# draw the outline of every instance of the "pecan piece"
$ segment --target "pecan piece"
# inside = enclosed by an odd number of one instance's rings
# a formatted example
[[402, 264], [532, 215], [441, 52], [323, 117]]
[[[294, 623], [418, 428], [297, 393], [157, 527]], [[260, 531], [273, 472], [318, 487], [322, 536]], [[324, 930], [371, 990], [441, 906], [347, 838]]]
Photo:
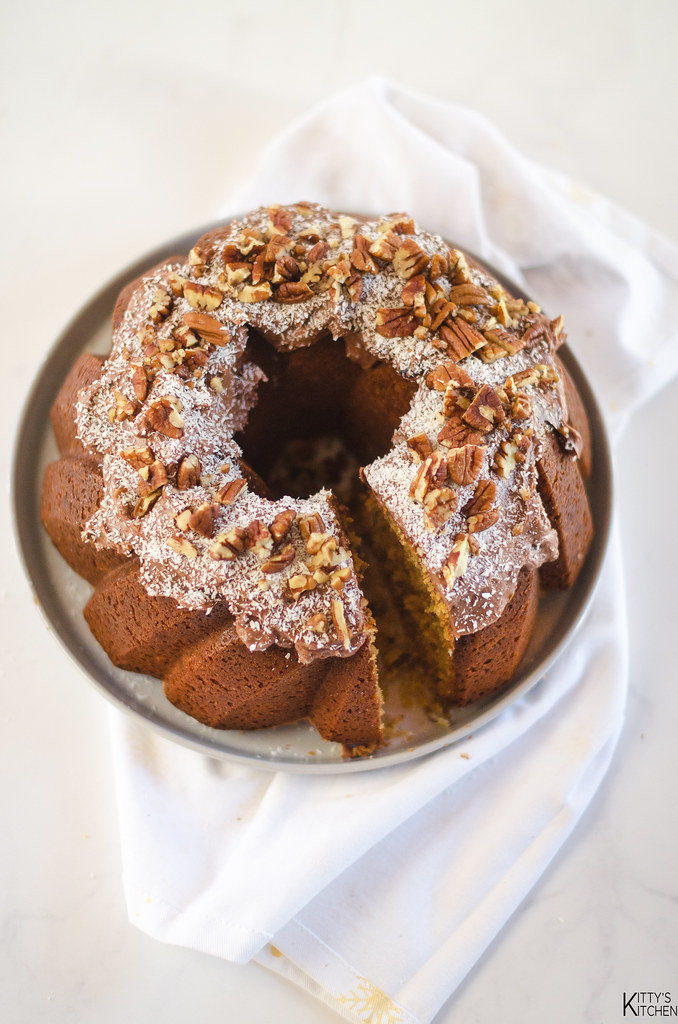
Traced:
[[452, 286], [449, 292], [449, 300], [459, 305], [493, 305], [495, 300], [480, 286], [469, 283]]
[[197, 555], [197, 550], [186, 537], [170, 537], [167, 542], [169, 547], [178, 554], [182, 555], [193, 560]]
[[179, 465], [177, 473], [177, 488], [181, 491], [187, 490], [196, 486], [200, 483], [201, 471], [201, 464], [197, 457], [193, 454], [189, 454], [182, 459]]
[[153, 323], [159, 323], [168, 316], [172, 302], [172, 296], [167, 290], [157, 285], [154, 290], [152, 303], [149, 309], [149, 317]]
[[192, 308], [199, 311], [210, 312], [215, 310], [222, 302], [223, 298], [223, 294], [218, 288], [208, 285], [202, 285], [192, 281], [187, 281], [184, 287], [184, 297]]
[[280, 284], [273, 296], [276, 301], [283, 303], [293, 303], [300, 302], [312, 297], [314, 294], [307, 283], [302, 280], [294, 281], [289, 280]]
[[291, 594], [294, 600], [298, 599], [302, 593], [315, 589], [317, 583], [312, 575], [302, 573], [290, 577], [287, 582]]
[[218, 505], [203, 503], [194, 510], [191, 514], [188, 522], [189, 528], [197, 532], [206, 537], [212, 537], [214, 532], [214, 523], [215, 513], [218, 509]]
[[143, 517], [148, 513], [160, 496], [162, 489], [158, 489], [145, 495], [138, 500], [131, 513], [132, 518], [138, 519]]
[[392, 260], [393, 266], [397, 274], [404, 279], [408, 279], [425, 271], [429, 264], [429, 258], [425, 251], [410, 237], [406, 237], [394, 254]]
[[483, 385], [479, 390], [471, 403], [464, 413], [462, 418], [471, 427], [483, 433], [488, 432], [504, 423], [506, 417], [500, 398], [497, 392], [488, 385]]
[[426, 433], [421, 433], [412, 437], [407, 440], [407, 447], [412, 451], [419, 462], [423, 462], [426, 458], [432, 454], [433, 450], [431, 443]]
[[282, 511], [276, 515], [269, 528], [275, 542], [279, 542], [285, 537], [296, 518], [296, 512], [290, 508]]
[[441, 453], [436, 451], [426, 458], [418, 468], [412, 480], [409, 493], [414, 500], [423, 503], [426, 494], [431, 490], [441, 487], [446, 480], [448, 468], [446, 460]]
[[352, 265], [358, 272], [374, 274], [378, 272], [378, 268], [371, 255], [369, 249], [369, 240], [364, 236], [360, 234], [356, 234], [353, 238], [353, 250], [350, 257]]
[[377, 333], [386, 338], [407, 337], [412, 336], [419, 325], [418, 320], [413, 314], [410, 307], [379, 309], [376, 315], [376, 325]]
[[351, 634], [346, 621], [343, 602], [339, 599], [331, 601], [331, 614], [338, 635], [345, 649], [349, 649], [351, 641]]
[[453, 587], [456, 580], [464, 574], [467, 569], [470, 551], [469, 535], [461, 533], [455, 537], [452, 549], [445, 562], [442, 569], [444, 578], [449, 587]]
[[477, 482], [473, 497], [466, 504], [462, 510], [463, 515], [468, 518], [473, 515], [484, 513], [490, 510], [496, 497], [496, 486], [495, 482], [489, 479], [484, 479]]
[[331, 573], [329, 580], [330, 586], [334, 589], [339, 592], [343, 591], [345, 583], [351, 578], [351, 569], [348, 567], [343, 567], [337, 569]]
[[307, 547], [310, 538], [312, 534], [323, 533], [325, 528], [323, 520], [319, 513], [314, 513], [309, 515], [299, 517], [297, 521], [301, 537]]
[[445, 275], [448, 273], [449, 263], [445, 255], [438, 253], [434, 253], [431, 259], [431, 266], [429, 274], [429, 278], [432, 282]]
[[261, 283], [249, 285], [245, 285], [237, 294], [236, 298], [241, 302], [249, 304], [263, 301], [270, 298], [272, 290], [269, 281], [262, 281]]
[[457, 496], [450, 488], [444, 487], [431, 490], [424, 496], [425, 522], [426, 528], [432, 532], [436, 531], [450, 518], [457, 508]]
[[139, 470], [144, 466], [149, 466], [155, 461], [155, 457], [152, 451], [148, 446], [141, 449], [134, 448], [121, 451], [120, 456], [135, 469]]
[[164, 436], [174, 439], [182, 438], [184, 431], [184, 424], [179, 409], [179, 402], [166, 398], [161, 398], [150, 406], [145, 415], [145, 419], [149, 428], [156, 431]]
[[484, 448], [474, 444], [466, 444], [460, 447], [451, 449], [448, 455], [448, 462], [449, 474], [453, 482], [459, 486], [466, 486], [477, 480], [482, 470], [484, 463]]
[[281, 571], [287, 566], [293, 562], [296, 556], [295, 548], [292, 543], [288, 543], [281, 548], [281, 550], [272, 555], [265, 561], [261, 567], [262, 571], [266, 574], [273, 574]]
[[468, 517], [467, 522], [467, 529], [470, 534], [484, 531], [494, 525], [499, 520], [499, 513], [495, 508], [486, 512], [473, 515]]
[[452, 360], [448, 360], [429, 372], [425, 377], [425, 381], [428, 387], [440, 391], [444, 391], [450, 383], [457, 388], [475, 388], [474, 381], [465, 370]]
[[222, 347], [231, 341], [231, 336], [221, 322], [217, 319], [205, 313], [199, 312], [190, 312], [183, 315], [182, 320], [183, 324], [192, 331], [196, 331], [201, 337], [208, 342], [216, 345]]
[[373, 255], [379, 258], [387, 261], [391, 261], [400, 247], [402, 242], [402, 238], [392, 230], [388, 230], [379, 236], [369, 247], [369, 252]]
[[270, 557], [274, 543], [273, 538], [267, 526], [261, 520], [255, 520], [246, 528], [246, 546], [255, 553], [261, 561], [265, 561]]
[[237, 527], [230, 530], [220, 533], [216, 538], [209, 550], [210, 556], [216, 560], [232, 560], [236, 558], [238, 554], [245, 550], [247, 534], [245, 530]]
[[132, 371], [132, 385], [135, 397], [140, 402], [144, 401], [148, 392], [148, 381], [147, 372], [144, 366], [140, 364], [130, 364]]
[[156, 460], [149, 465], [142, 466], [138, 471], [142, 481], [140, 493], [144, 495], [160, 489], [168, 483], [169, 479], [167, 469], [161, 461]]
[[313, 632], [318, 633], [325, 633], [327, 628], [327, 617], [322, 613], [315, 613], [308, 618], [306, 622], [306, 627]]
[[486, 340], [483, 335], [461, 319], [452, 319], [440, 326], [440, 336], [445, 345], [450, 356], [456, 361], [461, 360], [486, 344]]
[[467, 445], [480, 445], [484, 443], [483, 434], [474, 430], [462, 420], [461, 410], [456, 410], [455, 415], [449, 418], [439, 433], [437, 439], [442, 446], [453, 449]]
[[247, 481], [242, 478], [230, 481], [220, 488], [216, 495], [216, 501], [223, 505], [230, 505], [234, 503], [239, 496], [247, 488]]

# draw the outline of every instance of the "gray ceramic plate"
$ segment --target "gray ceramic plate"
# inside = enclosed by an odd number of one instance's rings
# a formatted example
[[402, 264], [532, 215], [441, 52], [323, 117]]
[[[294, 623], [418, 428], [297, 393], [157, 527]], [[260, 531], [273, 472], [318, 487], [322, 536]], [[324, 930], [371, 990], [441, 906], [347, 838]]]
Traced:
[[[363, 759], [345, 760], [338, 745], [322, 741], [307, 723], [251, 732], [223, 731], [205, 727], [176, 709], [164, 697], [159, 680], [116, 669], [90, 634], [81, 612], [92, 589], [63, 562], [42, 528], [39, 515], [42, 480], [45, 466], [58, 455], [49, 423], [49, 409], [71, 365], [82, 351], [107, 354], [110, 343], [110, 316], [120, 289], [152, 266], [177, 253], [186, 252], [203, 231], [175, 239], [141, 259], [114, 278], [83, 307], [60, 335], [44, 362], [28, 398], [16, 440], [13, 474], [14, 517], [19, 548], [39, 606], [60, 642], [86, 676], [111, 702], [166, 736], [208, 755], [275, 770], [315, 773], [363, 771], [415, 759], [468, 737], [535, 685], [562, 652], [586, 613], [598, 578], [609, 535], [612, 486], [610, 456], [600, 412], [583, 373], [565, 345], [560, 354], [580, 390], [592, 426], [595, 472], [588, 488], [595, 528], [594, 543], [576, 585], [565, 593], [547, 594], [541, 601], [537, 624], [531, 644], [511, 687], [498, 695], [451, 713], [449, 724], [431, 721], [421, 712], [408, 710], [391, 739], [378, 753]], [[508, 289], [519, 295], [521, 291], [506, 281]]]

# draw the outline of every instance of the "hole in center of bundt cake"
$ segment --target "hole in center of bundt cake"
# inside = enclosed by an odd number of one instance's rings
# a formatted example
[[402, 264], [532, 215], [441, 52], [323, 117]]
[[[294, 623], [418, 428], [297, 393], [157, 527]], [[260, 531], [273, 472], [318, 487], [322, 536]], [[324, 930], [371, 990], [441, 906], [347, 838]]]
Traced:
[[416, 386], [414, 382], [403, 377], [388, 363], [377, 362], [366, 368], [350, 357], [344, 340], [324, 336], [309, 346], [289, 351], [279, 350], [259, 336], [253, 335], [247, 356], [264, 370], [268, 379], [259, 385], [257, 404], [250, 412], [246, 428], [236, 438], [242, 449], [245, 461], [259, 474], [274, 499], [284, 496], [307, 497], [324, 487], [332, 490], [342, 503], [350, 507], [354, 504], [359, 486], [359, 468], [389, 451], [394, 430], [410, 405]]

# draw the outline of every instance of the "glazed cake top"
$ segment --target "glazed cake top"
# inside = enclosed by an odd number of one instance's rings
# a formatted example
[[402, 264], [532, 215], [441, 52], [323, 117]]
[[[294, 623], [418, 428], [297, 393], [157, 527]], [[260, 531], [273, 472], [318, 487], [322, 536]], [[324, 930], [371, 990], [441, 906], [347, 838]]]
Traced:
[[266, 499], [247, 486], [233, 434], [244, 427], [264, 373], [247, 355], [248, 329], [253, 328], [282, 350], [309, 345], [322, 336], [345, 339], [348, 354], [366, 364], [384, 360], [418, 385], [411, 404], [396, 430], [390, 452], [363, 468], [367, 485], [420, 558], [450, 612], [454, 635], [476, 632], [499, 617], [511, 596], [522, 566], [537, 566], [557, 555], [557, 540], [538, 495], [536, 466], [545, 430], [555, 428], [565, 445], [575, 446], [552, 353], [563, 339], [562, 320], [549, 321], [534, 304], [511, 296], [489, 273], [439, 237], [421, 230], [405, 213], [370, 219], [339, 214], [314, 204], [261, 208], [200, 239], [184, 261], [166, 262], [136, 282], [116, 311], [111, 351], [99, 380], [81, 392], [77, 413], [79, 436], [102, 459], [104, 498], [84, 533], [95, 544], [138, 555], [147, 593], [173, 597], [182, 607], [207, 608], [224, 599], [234, 616], [239, 635], [250, 649], [264, 649], [274, 643], [295, 648], [301, 660], [354, 653], [364, 642], [371, 622], [333, 495], [325, 489], [308, 498]]

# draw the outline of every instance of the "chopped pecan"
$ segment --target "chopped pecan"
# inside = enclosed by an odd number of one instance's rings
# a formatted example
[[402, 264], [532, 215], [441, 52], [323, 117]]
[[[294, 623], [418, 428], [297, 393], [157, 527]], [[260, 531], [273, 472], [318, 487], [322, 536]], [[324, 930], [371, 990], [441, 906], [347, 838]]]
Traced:
[[169, 480], [168, 472], [164, 464], [160, 460], [156, 460], [149, 465], [142, 466], [138, 471], [142, 481], [141, 490], [141, 494], [145, 495], [161, 488], [167, 484]]
[[269, 221], [269, 231], [273, 233], [286, 234], [290, 230], [293, 220], [293, 216], [291, 210], [275, 205], [268, 207]]
[[307, 545], [312, 534], [324, 532], [325, 526], [322, 518], [318, 512], [312, 514], [298, 517], [297, 522], [303, 542]]
[[349, 649], [351, 642], [351, 634], [346, 621], [343, 602], [339, 599], [331, 601], [331, 614], [338, 635], [342, 642], [344, 648]]
[[408, 279], [425, 271], [429, 264], [429, 258], [425, 251], [410, 237], [406, 237], [394, 254], [392, 260], [393, 266], [396, 272], [400, 277]]
[[172, 304], [172, 296], [167, 290], [159, 286], [154, 287], [152, 303], [149, 309], [149, 317], [153, 323], [158, 323], [165, 319], [168, 315]]
[[186, 508], [175, 516], [175, 521], [178, 528], [184, 533], [190, 529], [189, 523], [192, 512], [190, 508]]
[[313, 575], [301, 573], [290, 577], [287, 582], [292, 597], [296, 600], [300, 597], [302, 593], [315, 589], [317, 583]]
[[469, 536], [464, 533], [460, 533], [455, 538], [451, 551], [446, 560], [442, 569], [444, 578], [449, 587], [453, 587], [456, 580], [464, 574], [467, 568], [470, 552]]
[[246, 545], [248, 549], [253, 550], [260, 560], [264, 561], [270, 557], [274, 543], [273, 538], [268, 527], [261, 520], [255, 520], [248, 525], [246, 532]]
[[212, 312], [222, 303], [223, 297], [223, 293], [216, 287], [209, 285], [204, 285], [191, 281], [187, 281], [184, 287], [184, 297], [192, 308], [199, 311]]
[[428, 387], [439, 391], [444, 391], [450, 383], [459, 388], [475, 388], [474, 381], [465, 370], [452, 360], [448, 360], [427, 373], [425, 380]]
[[261, 567], [262, 571], [266, 574], [273, 574], [281, 571], [287, 566], [293, 562], [296, 556], [295, 547], [291, 542], [282, 547], [279, 551], [272, 555], [265, 561]]
[[177, 488], [181, 491], [187, 490], [200, 484], [201, 470], [201, 465], [199, 459], [193, 454], [189, 454], [182, 459], [177, 470]]
[[417, 274], [409, 279], [402, 289], [401, 296], [403, 303], [407, 306], [413, 307], [417, 315], [422, 318], [426, 311], [425, 299], [426, 283], [424, 276], [421, 274]]
[[426, 495], [431, 490], [441, 487], [446, 480], [448, 471], [447, 462], [443, 455], [436, 451], [426, 458], [418, 468], [412, 480], [409, 493], [412, 498], [422, 504]]
[[161, 398], [150, 406], [145, 414], [145, 419], [149, 428], [156, 431], [164, 436], [174, 439], [182, 438], [184, 431], [184, 425], [177, 400], [172, 400], [168, 398]]
[[413, 314], [410, 307], [379, 309], [376, 315], [376, 325], [377, 333], [386, 338], [407, 337], [412, 336], [419, 325], [418, 319]]
[[216, 538], [209, 550], [210, 556], [216, 560], [232, 560], [236, 558], [238, 554], [244, 551], [247, 535], [245, 530], [237, 527], [230, 530], [220, 533]]
[[206, 537], [212, 537], [214, 530], [214, 523], [215, 513], [218, 509], [218, 505], [203, 503], [192, 512], [189, 519], [189, 528], [197, 532]]
[[135, 416], [138, 410], [138, 404], [130, 399], [119, 391], [115, 390], [115, 405], [109, 412], [109, 419], [113, 422], [122, 422]]
[[318, 612], [309, 617], [306, 622], [306, 627], [313, 632], [318, 633], [325, 633], [327, 628], [327, 617], [322, 613]]
[[449, 292], [449, 300], [459, 305], [492, 305], [494, 302], [493, 298], [480, 286], [469, 283], [458, 285], [454, 285]]
[[432, 532], [438, 529], [450, 518], [457, 508], [457, 496], [450, 488], [444, 487], [431, 490], [424, 496], [425, 523], [428, 530]]
[[299, 263], [290, 254], [284, 254], [276, 261], [272, 279], [273, 283], [277, 283], [294, 281], [298, 281], [301, 273]]
[[120, 456], [135, 469], [139, 469], [145, 466], [149, 466], [155, 461], [155, 457], [152, 451], [148, 446], [143, 448], [133, 448], [121, 451]]
[[467, 518], [467, 528], [469, 533], [476, 533], [484, 531], [494, 525], [499, 520], [499, 512], [495, 509], [491, 509], [486, 512], [473, 515]]
[[432, 454], [433, 450], [431, 443], [426, 433], [421, 433], [412, 437], [407, 440], [407, 446], [414, 454], [418, 461], [423, 462], [428, 456]]
[[374, 274], [378, 272], [378, 268], [369, 251], [370, 242], [363, 234], [355, 234], [353, 238], [353, 250], [350, 257], [352, 265], [358, 272]]
[[483, 468], [485, 449], [479, 445], [471, 444], [466, 444], [460, 447], [451, 449], [448, 455], [448, 464], [449, 474], [453, 482], [459, 486], [466, 486], [477, 480]]
[[[339, 546], [336, 540], [333, 536], [328, 534], [320, 535], [312, 534], [307, 545], [307, 550], [313, 555], [309, 561], [311, 569], [320, 569], [340, 565], [347, 557], [347, 553], [343, 548]], [[313, 543], [319, 535], [321, 539], [319, 544]], [[309, 546], [313, 546], [313, 552]]]
[[194, 246], [188, 253], [188, 264], [197, 275], [202, 275], [206, 268], [206, 258], [204, 253], [198, 246]]
[[313, 293], [308, 284], [302, 280], [294, 281], [289, 280], [280, 284], [274, 294], [275, 300], [282, 303], [293, 303], [300, 302], [312, 297]]
[[339, 592], [343, 591], [345, 584], [351, 577], [351, 569], [348, 567], [343, 567], [337, 569], [331, 573], [329, 580], [330, 586]]
[[437, 439], [443, 447], [454, 449], [466, 445], [479, 445], [484, 444], [483, 434], [472, 429], [462, 418], [462, 410], [457, 410], [454, 416], [449, 418], [439, 433]]
[[170, 537], [167, 542], [169, 547], [177, 553], [193, 560], [197, 555], [197, 550], [186, 537]]
[[481, 333], [459, 318], [453, 318], [440, 326], [440, 336], [450, 356], [457, 361], [461, 360], [486, 344], [486, 340]]
[[508, 478], [516, 467], [516, 465], [524, 463], [530, 443], [529, 438], [523, 433], [514, 433], [505, 441], [501, 444], [495, 455], [494, 464], [498, 475], [503, 478]]
[[250, 304], [267, 300], [271, 295], [271, 286], [268, 281], [264, 281], [258, 284], [246, 285], [237, 293], [236, 299], [244, 303]]
[[475, 430], [486, 433], [505, 422], [505, 413], [499, 396], [496, 391], [488, 385], [483, 385], [478, 391], [469, 406], [463, 414], [463, 420]]
[[379, 236], [369, 247], [369, 252], [373, 255], [379, 258], [387, 261], [391, 261], [400, 247], [402, 242], [401, 236], [390, 229]]
[[329, 246], [326, 240], [320, 239], [312, 246], [307, 255], [307, 260], [309, 267], [314, 264], [323, 260], [329, 252]]
[[490, 510], [496, 497], [496, 485], [494, 481], [489, 479], [478, 480], [473, 496], [465, 505], [462, 509], [463, 515], [468, 518], [473, 515], [484, 513]]
[[514, 420], [522, 420], [527, 419], [531, 416], [532, 410], [532, 405], [530, 397], [526, 392], [520, 392], [511, 399], [511, 415]]
[[144, 401], [148, 392], [148, 379], [146, 370], [144, 366], [140, 364], [130, 364], [132, 371], [132, 386], [136, 399], [140, 402]]
[[222, 348], [231, 341], [231, 336], [222, 323], [217, 319], [205, 313], [197, 312], [190, 312], [183, 315], [182, 320], [183, 324], [192, 331], [195, 331], [205, 340]]
[[162, 489], [158, 489], [143, 496], [138, 500], [131, 513], [133, 518], [138, 519], [143, 517], [148, 513], [160, 496], [162, 492]]
[[429, 273], [429, 278], [432, 282], [445, 275], [448, 273], [449, 263], [445, 255], [438, 253], [434, 253], [431, 259], [431, 265]]
[[296, 518], [296, 512], [291, 509], [286, 509], [276, 515], [269, 528], [275, 542], [279, 542], [285, 537]]
[[247, 480], [240, 478], [228, 482], [219, 489], [216, 495], [216, 501], [223, 505], [232, 505], [247, 486]]

